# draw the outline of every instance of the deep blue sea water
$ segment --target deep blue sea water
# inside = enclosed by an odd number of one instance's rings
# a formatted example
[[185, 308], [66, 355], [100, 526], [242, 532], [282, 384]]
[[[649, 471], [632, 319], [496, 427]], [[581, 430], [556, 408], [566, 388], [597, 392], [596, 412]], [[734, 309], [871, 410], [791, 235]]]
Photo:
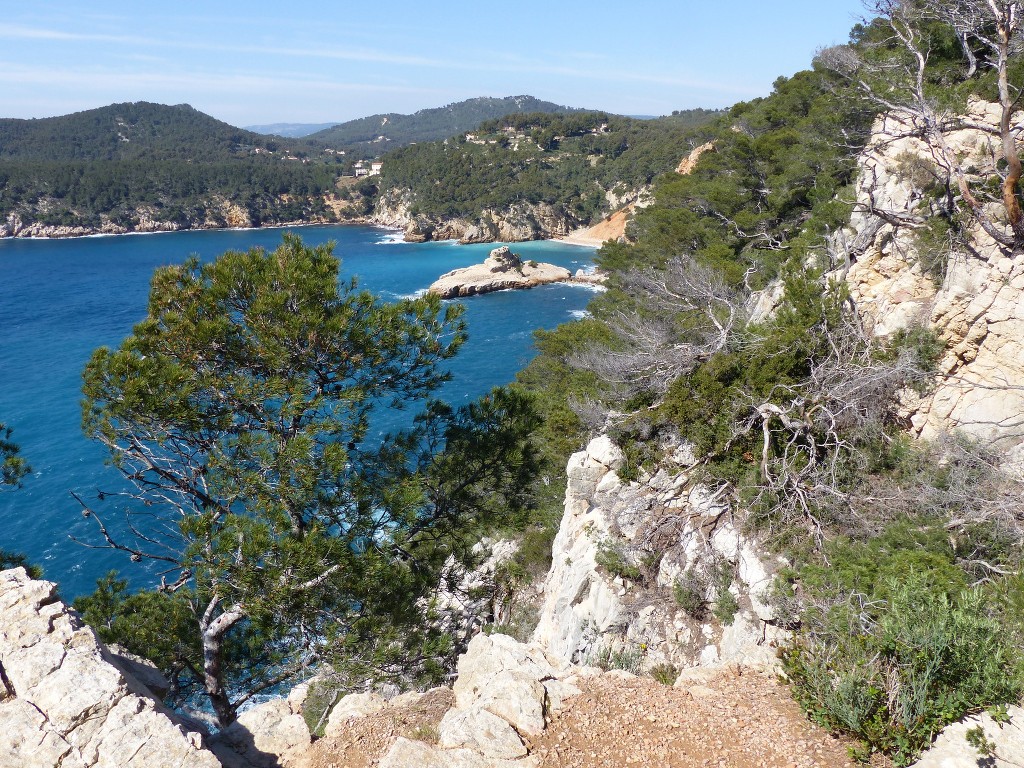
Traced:
[[[150, 277], [157, 266], [180, 262], [192, 253], [208, 260], [227, 250], [262, 246], [271, 250], [281, 241], [281, 229], [188, 232], [56, 240], [0, 240], [0, 420], [14, 429], [14, 438], [34, 470], [20, 490], [0, 492], [0, 548], [23, 553], [44, 569], [45, 577], [58, 582], [66, 599], [92, 590], [98, 577], [115, 567], [137, 584], [148, 583], [145, 566], [129, 563], [123, 554], [85, 548], [68, 540], [69, 535], [94, 540], [92, 522], [83, 518], [70, 490], [92, 498], [100, 488], [116, 486], [117, 473], [104, 465], [106, 450], [81, 435], [79, 409], [81, 372], [92, 351], [100, 345], [117, 346], [144, 315]], [[469, 340], [452, 364], [454, 377], [440, 394], [455, 405], [480, 396], [494, 386], [508, 383], [533, 355], [532, 331], [552, 327], [580, 316], [594, 293], [583, 286], [553, 285], [525, 291], [500, 292], [466, 300]], [[415, 244], [398, 243], [389, 231], [363, 226], [318, 226], [294, 230], [310, 245], [335, 240], [344, 279], [356, 275], [361, 286], [390, 299], [417, 294], [444, 272], [482, 261], [494, 245], [460, 246], [450, 242]], [[526, 258], [562, 265], [572, 270], [592, 264], [593, 250], [554, 242], [532, 242], [512, 246]], [[104, 521], [113, 528], [117, 521], [111, 516]]]

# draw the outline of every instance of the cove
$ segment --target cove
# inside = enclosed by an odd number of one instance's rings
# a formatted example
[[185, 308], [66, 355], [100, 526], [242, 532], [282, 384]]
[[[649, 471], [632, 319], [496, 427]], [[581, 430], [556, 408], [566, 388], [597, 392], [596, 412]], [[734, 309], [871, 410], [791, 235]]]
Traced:
[[[225, 251], [260, 246], [272, 251], [281, 241], [282, 229], [196, 231], [55, 240], [0, 240], [0, 419], [14, 430], [13, 438], [34, 470], [19, 490], [0, 492], [0, 548], [24, 554], [43, 568], [45, 578], [58, 582], [65, 600], [93, 590], [96, 579], [113, 568], [139, 587], [153, 582], [146, 565], [133, 565], [122, 553], [86, 548], [72, 542], [69, 536], [97, 542], [93, 521], [84, 518], [71, 490], [88, 500], [117, 482], [117, 473], [104, 465], [106, 449], [85, 439], [80, 430], [80, 373], [93, 350], [100, 345], [117, 346], [145, 314], [149, 282], [155, 267], [179, 262], [194, 254], [207, 261]], [[469, 339], [451, 365], [453, 378], [438, 394], [457, 406], [513, 379], [535, 354], [531, 335], [538, 328], [551, 328], [580, 316], [594, 293], [586, 286], [556, 284], [523, 291], [503, 291], [465, 300]], [[305, 226], [293, 229], [308, 244], [336, 241], [335, 254], [342, 260], [342, 280], [356, 277], [360, 285], [390, 300], [417, 295], [443, 272], [481, 262], [496, 244], [460, 246], [450, 242], [411, 244], [397, 242], [393, 233], [372, 226]], [[592, 265], [593, 250], [551, 241], [512, 244], [524, 258], [553, 263], [574, 270]], [[108, 514], [104, 521], [113, 529], [120, 522]]]

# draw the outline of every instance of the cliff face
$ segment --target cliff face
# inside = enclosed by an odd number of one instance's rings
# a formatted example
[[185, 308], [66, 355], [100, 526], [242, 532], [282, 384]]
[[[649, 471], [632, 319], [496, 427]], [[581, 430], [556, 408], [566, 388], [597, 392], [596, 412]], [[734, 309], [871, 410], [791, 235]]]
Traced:
[[54, 584], [30, 579], [22, 568], [0, 572], [0, 755], [0, 766], [7, 768], [123, 768], [134, 766], [141, 768], [218, 768], [221, 764], [203, 745], [202, 736], [176, 723], [136, 677], [115, 665], [115, 658], [57, 597]]
[[484, 209], [476, 219], [460, 217], [431, 217], [412, 214], [413, 201], [411, 190], [391, 189], [381, 192], [370, 220], [378, 225], [404, 229], [407, 242], [422, 242], [430, 240], [459, 240], [462, 244], [496, 242], [519, 242], [551, 238], [566, 235], [581, 224], [559, 208], [547, 203], [519, 203], [502, 210]]
[[[623, 464], [622, 452], [606, 437], [599, 437], [570, 459], [564, 514], [553, 547], [552, 567], [543, 585], [543, 607], [534, 638], [549, 654], [575, 663], [592, 664], [610, 658], [628, 661], [638, 670], [665, 664], [683, 667], [735, 664], [764, 668], [775, 666], [775, 648], [787, 635], [775, 626], [776, 618], [766, 594], [777, 565], [761, 554], [755, 541], [742, 535], [738, 515], [699, 484], [691, 483], [692, 454], [684, 447], [677, 448], [672, 461], [654, 476], [624, 484], [615, 471]], [[712, 604], [719, 607], [720, 618], [712, 619]]]
[[[267, 213], [261, 220], [243, 206], [226, 198], [215, 196], [196, 204], [173, 220], [159, 219], [160, 210], [152, 205], [139, 205], [127, 215], [117, 217], [101, 214], [96, 224], [82, 224], [54, 225], [26, 219], [44, 212], [45, 204], [41, 203], [38, 210], [9, 213], [0, 223], [0, 238], [16, 237], [23, 238], [61, 238], [105, 234], [148, 233], [198, 229], [243, 228], [297, 224], [332, 223], [345, 216], [351, 204], [329, 195], [322, 200], [310, 199], [302, 201], [306, 209], [319, 208], [321, 213], [310, 213], [298, 221], [284, 218], [273, 213]], [[276, 202], [289, 203], [291, 198], [283, 197]]]
[[[946, 345], [934, 391], [928, 397], [906, 403], [914, 433], [926, 439], [953, 428], [962, 431], [1005, 451], [1016, 462], [1024, 461], [1024, 259], [1007, 254], [978, 226], [969, 226], [958, 245], [950, 246], [925, 245], [918, 234], [929, 218], [939, 213], [942, 202], [925, 194], [930, 181], [943, 176], [927, 146], [918, 139], [904, 136], [906, 125], [896, 116], [887, 116], [876, 124], [871, 141], [861, 157], [856, 206], [849, 228], [837, 238], [838, 251], [848, 250], [851, 262], [845, 275], [853, 299], [879, 335], [889, 334], [917, 322], [932, 326]], [[993, 137], [980, 128], [951, 131], [945, 138], [954, 151], [983, 174], [1000, 154]], [[966, 122], [994, 126], [997, 122], [997, 105], [972, 101]]]

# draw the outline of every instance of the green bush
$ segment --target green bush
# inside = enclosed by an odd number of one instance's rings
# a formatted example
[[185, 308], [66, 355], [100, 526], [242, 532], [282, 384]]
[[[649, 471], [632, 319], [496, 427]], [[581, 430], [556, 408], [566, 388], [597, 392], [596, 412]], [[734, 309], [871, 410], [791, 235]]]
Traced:
[[599, 544], [595, 556], [595, 563], [611, 575], [634, 581], [639, 580], [642, 575], [640, 567], [630, 562], [624, 547], [621, 543], [605, 537]]
[[816, 722], [833, 730], [846, 732], [860, 739], [868, 750], [888, 754], [899, 767], [910, 764], [941, 728], [980, 708], [1016, 701], [1022, 693], [1018, 648], [1011, 647], [999, 622], [989, 614], [986, 597], [978, 587], [951, 597], [924, 574], [919, 573], [884, 585], [888, 598], [883, 600], [856, 592], [824, 611], [810, 612], [793, 645], [783, 655], [784, 667], [793, 683], [794, 694]]
[[638, 647], [615, 649], [610, 645], [597, 647], [588, 655], [586, 663], [589, 666], [596, 666], [606, 671], [613, 670], [623, 670], [637, 675], [641, 673], [643, 665], [643, 648]]
[[691, 570], [678, 578], [673, 586], [673, 595], [677, 603], [688, 616], [698, 621], [703, 621], [707, 618], [709, 603], [707, 596], [708, 586], [706, 580], [702, 575]]
[[650, 676], [657, 681], [667, 686], [673, 686], [681, 671], [674, 665], [667, 663], [663, 663], [652, 667], [649, 671]]

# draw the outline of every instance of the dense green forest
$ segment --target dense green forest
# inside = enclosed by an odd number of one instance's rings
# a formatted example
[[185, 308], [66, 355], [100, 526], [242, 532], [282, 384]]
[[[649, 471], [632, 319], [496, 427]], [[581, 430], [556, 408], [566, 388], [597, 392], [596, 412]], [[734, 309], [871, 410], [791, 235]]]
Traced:
[[107, 160], [188, 160], [196, 162], [214, 162], [246, 157], [262, 152], [295, 153], [301, 148], [297, 142], [286, 146], [282, 140], [245, 131], [217, 120], [186, 105], [168, 106], [144, 102], [116, 104], [59, 117], [29, 120], [17, 119], [0, 119], [0, 160], [92, 161]]
[[282, 144], [281, 140], [240, 130], [201, 113], [188, 106], [166, 106], [142, 102], [112, 105], [67, 116], [37, 120], [0, 120], [0, 219], [16, 212], [23, 223], [97, 228], [105, 221], [130, 228], [138, 222], [140, 206], [152, 220], [186, 226], [209, 219], [223, 224], [222, 201], [241, 208], [253, 224], [328, 216], [323, 197], [333, 191], [339, 168], [331, 157], [310, 162], [301, 148]]
[[177, 222], [183, 226], [206, 217], [207, 212], [216, 219], [219, 214], [211, 206], [211, 199], [218, 198], [241, 207], [253, 223], [302, 220], [317, 214], [327, 215], [323, 197], [334, 190], [336, 171], [325, 165], [242, 160], [234, 162], [192, 163], [171, 160], [155, 161], [26, 161], [0, 162], [0, 218], [17, 211], [25, 224], [34, 221], [47, 225], [99, 227], [103, 215], [116, 224], [131, 225], [141, 204], [146, 207], [151, 218], [159, 222]]
[[613, 189], [623, 196], [649, 183], [654, 177], [674, 167], [704, 136], [696, 127], [712, 122], [721, 113], [694, 109], [656, 120], [641, 120], [595, 112], [577, 112], [565, 115], [540, 113], [515, 114], [481, 123], [468, 141], [465, 134], [445, 141], [411, 146], [388, 154], [379, 184], [380, 189], [411, 189], [414, 213], [433, 217], [454, 216], [475, 217], [484, 209], [502, 209], [519, 201], [554, 203], [579, 221], [589, 222], [610, 208], [604, 191]]

